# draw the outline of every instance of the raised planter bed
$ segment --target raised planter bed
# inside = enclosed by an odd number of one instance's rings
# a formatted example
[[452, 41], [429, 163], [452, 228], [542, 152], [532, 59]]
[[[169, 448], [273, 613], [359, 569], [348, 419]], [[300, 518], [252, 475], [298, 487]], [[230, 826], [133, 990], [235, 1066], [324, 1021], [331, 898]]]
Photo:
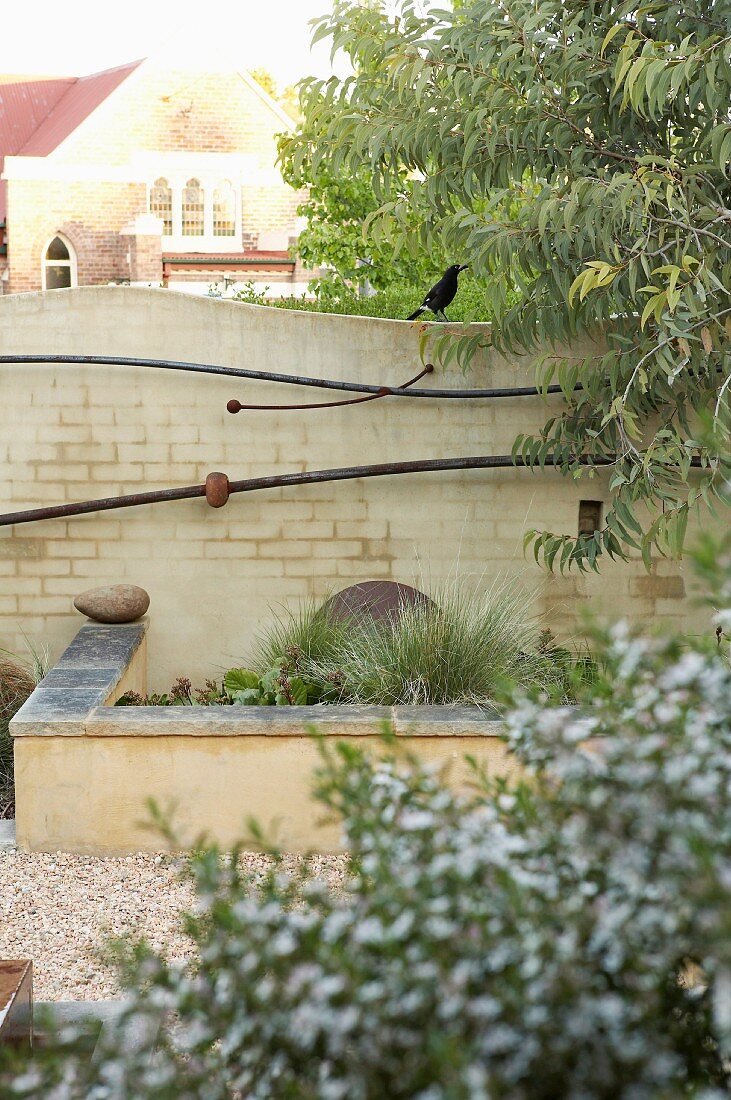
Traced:
[[153, 798], [162, 809], [169, 812], [181, 846], [187, 846], [203, 833], [226, 846], [241, 838], [253, 816], [286, 851], [337, 851], [341, 846], [338, 826], [320, 821], [321, 811], [310, 799], [312, 771], [319, 758], [311, 727], [332, 739], [357, 738], [364, 744], [378, 746], [382, 723], [389, 722], [402, 743], [428, 761], [451, 766], [450, 780], [461, 784], [467, 775], [466, 753], [478, 759], [493, 774], [507, 775], [516, 766], [501, 740], [499, 716], [467, 707], [406, 707], [324, 706], [290, 707], [112, 707], [125, 691], [146, 692], [146, 621], [121, 625], [85, 624], [59, 661], [13, 719], [18, 845], [25, 850], [112, 854], [159, 850], [166, 845], [161, 836], [147, 827], [146, 799]]

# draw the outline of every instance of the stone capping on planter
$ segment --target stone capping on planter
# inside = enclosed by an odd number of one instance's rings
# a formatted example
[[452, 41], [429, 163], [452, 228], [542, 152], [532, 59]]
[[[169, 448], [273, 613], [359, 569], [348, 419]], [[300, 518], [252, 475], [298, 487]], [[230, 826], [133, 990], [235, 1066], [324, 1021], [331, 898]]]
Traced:
[[183, 736], [301, 736], [311, 726], [323, 733], [334, 732], [342, 737], [372, 736], [383, 723], [389, 723], [397, 734], [428, 737], [498, 736], [503, 726], [495, 712], [486, 713], [477, 708], [444, 706], [394, 707], [346, 706], [328, 704], [302, 707], [279, 706], [147, 707], [119, 708], [99, 707], [92, 710], [84, 723], [84, 734], [89, 737], [158, 736], [174, 733]]
[[397, 735], [432, 737], [500, 736], [502, 724], [496, 710], [462, 706], [407, 706], [323, 705], [296, 707], [227, 706], [113, 707], [115, 700], [132, 685], [129, 681], [135, 665], [142, 665], [136, 682], [144, 682], [145, 638], [149, 621], [145, 620], [127, 624], [87, 623], [11, 722], [12, 736], [156, 737], [172, 733], [178, 736], [300, 736], [312, 727], [344, 737], [373, 735], [385, 722], [391, 725]]
[[127, 689], [123, 683], [138, 664], [144, 681], [145, 643], [148, 621], [143, 619], [129, 624], [104, 624], [89, 622], [83, 626], [58, 661], [11, 720], [10, 729], [14, 737], [26, 735], [38, 736], [43, 734], [77, 736], [84, 734], [87, 720], [95, 708], [114, 701]]

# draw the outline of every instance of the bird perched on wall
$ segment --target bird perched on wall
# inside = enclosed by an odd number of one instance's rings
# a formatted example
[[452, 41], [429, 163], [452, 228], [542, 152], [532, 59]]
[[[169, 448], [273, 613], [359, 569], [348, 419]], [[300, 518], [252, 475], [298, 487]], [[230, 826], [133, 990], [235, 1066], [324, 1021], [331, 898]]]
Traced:
[[429, 308], [438, 318], [441, 313], [441, 319], [449, 321], [444, 311], [452, 302], [457, 292], [458, 286], [458, 276], [460, 272], [466, 269], [469, 265], [452, 264], [445, 272], [441, 279], [429, 290], [420, 307], [406, 319], [415, 320]]

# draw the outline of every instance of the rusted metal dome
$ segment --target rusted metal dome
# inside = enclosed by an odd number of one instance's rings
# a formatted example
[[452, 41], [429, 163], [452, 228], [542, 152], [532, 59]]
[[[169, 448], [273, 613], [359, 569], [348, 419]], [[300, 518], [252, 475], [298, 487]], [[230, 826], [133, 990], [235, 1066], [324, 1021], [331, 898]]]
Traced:
[[396, 581], [370, 580], [355, 584], [334, 595], [323, 606], [323, 612], [334, 621], [341, 621], [348, 618], [361, 619], [367, 616], [376, 621], [397, 618], [402, 608], [417, 605], [426, 606], [432, 603], [428, 596], [411, 586]]

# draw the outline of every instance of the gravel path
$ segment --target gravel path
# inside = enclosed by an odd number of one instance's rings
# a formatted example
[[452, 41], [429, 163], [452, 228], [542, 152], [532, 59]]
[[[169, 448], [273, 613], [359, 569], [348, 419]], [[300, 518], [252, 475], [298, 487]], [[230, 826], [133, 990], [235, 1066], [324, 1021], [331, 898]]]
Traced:
[[[61, 854], [27, 854], [13, 849], [0, 850], [0, 958], [32, 958], [34, 969], [34, 993], [37, 1000], [98, 1000], [120, 996], [114, 974], [99, 961], [98, 953], [105, 936], [132, 933], [142, 936], [174, 958], [183, 958], [190, 954], [190, 944], [179, 929], [178, 914], [192, 905], [192, 887], [178, 878], [177, 861], [168, 855], [141, 855], [113, 858], [99, 858]], [[316, 873], [337, 889], [345, 872], [345, 857], [320, 857], [315, 864]], [[254, 873], [262, 871], [268, 862], [265, 856], [250, 853], [244, 857], [245, 866]], [[298, 857], [289, 857], [287, 863], [295, 866]]]

